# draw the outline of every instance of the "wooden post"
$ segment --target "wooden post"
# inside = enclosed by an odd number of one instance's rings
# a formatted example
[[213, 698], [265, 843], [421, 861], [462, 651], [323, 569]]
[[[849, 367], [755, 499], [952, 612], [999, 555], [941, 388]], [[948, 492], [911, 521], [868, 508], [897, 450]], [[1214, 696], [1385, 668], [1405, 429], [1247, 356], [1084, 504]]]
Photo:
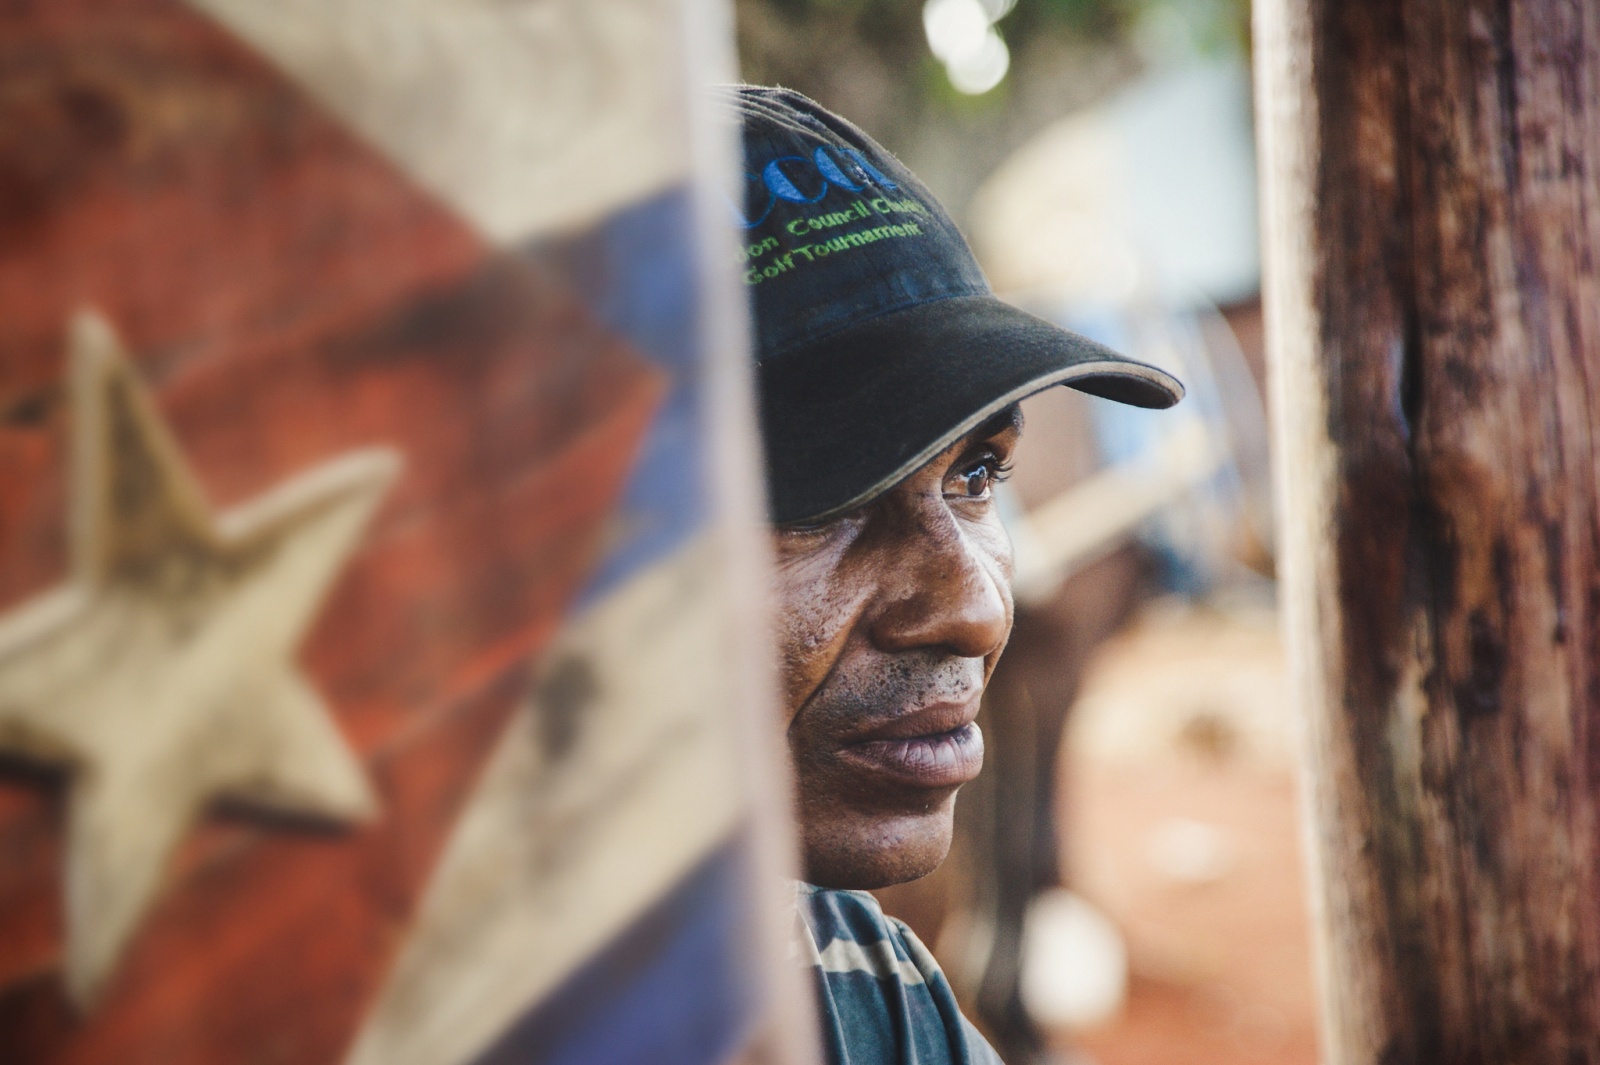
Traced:
[[1600, 6], [1588, 0], [1258, 0], [1256, 34], [1266, 218], [1268, 327], [1276, 409], [1285, 599], [1309, 754], [1306, 799], [1316, 879], [1328, 1065], [1600, 1062], [1600, 515], [1595, 408], [1600, 404]]

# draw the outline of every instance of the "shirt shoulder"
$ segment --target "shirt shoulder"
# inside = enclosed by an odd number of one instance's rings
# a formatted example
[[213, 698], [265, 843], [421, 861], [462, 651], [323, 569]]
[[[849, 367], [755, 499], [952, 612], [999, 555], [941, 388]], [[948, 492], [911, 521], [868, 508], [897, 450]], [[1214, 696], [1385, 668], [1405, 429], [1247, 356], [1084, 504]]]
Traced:
[[884, 914], [876, 899], [866, 892], [822, 889], [803, 883], [796, 888], [798, 954], [813, 970], [818, 991], [824, 1041], [833, 1065], [1000, 1065], [998, 1056], [961, 1014], [948, 983], [933, 956], [905, 923]]

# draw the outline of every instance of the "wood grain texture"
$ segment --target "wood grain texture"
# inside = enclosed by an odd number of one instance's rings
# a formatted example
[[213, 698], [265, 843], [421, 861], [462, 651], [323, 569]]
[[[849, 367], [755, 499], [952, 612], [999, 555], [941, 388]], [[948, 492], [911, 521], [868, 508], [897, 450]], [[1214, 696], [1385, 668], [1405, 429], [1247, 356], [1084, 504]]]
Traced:
[[1594, 408], [1600, 394], [1600, 302], [1594, 256], [1600, 248], [1600, 10], [1579, 0], [1272, 0], [1257, 5], [1258, 81], [1268, 256], [1267, 314], [1275, 394], [1288, 627], [1307, 727], [1308, 809], [1320, 928], [1328, 1061], [1335, 1063], [1600, 1062], [1600, 728], [1600, 584], [1600, 515]]
[[0, 765], [0, 1059], [9, 1062], [334, 1062], [344, 1053], [398, 949], [439, 851], [525, 684], [528, 657], [550, 637], [606, 540], [613, 505], [663, 393], [663, 375], [597, 322], [557, 275], [528, 259], [487, 248], [475, 231], [328, 115], [298, 87], [214, 24], [172, 0], [21, 0], [0, 13], [0, 612], [61, 581], [67, 562], [65, 339], [70, 315], [90, 303], [118, 325], [141, 378], [212, 503], [227, 509], [336, 454], [375, 445], [400, 452], [405, 470], [306, 637], [298, 661], [370, 777], [383, 816], [349, 831], [265, 822], [233, 807], [215, 808], [178, 848], [162, 890], [90, 1017], [70, 1009], [59, 977], [65, 780], [22, 764]]

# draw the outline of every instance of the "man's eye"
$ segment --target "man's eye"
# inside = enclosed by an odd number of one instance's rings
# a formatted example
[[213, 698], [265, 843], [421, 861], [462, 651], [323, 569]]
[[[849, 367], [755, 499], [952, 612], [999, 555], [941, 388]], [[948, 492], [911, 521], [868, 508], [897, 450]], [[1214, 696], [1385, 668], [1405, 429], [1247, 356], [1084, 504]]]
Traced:
[[963, 483], [966, 493], [970, 497], [982, 496], [988, 492], [991, 481], [991, 472], [987, 465], [980, 465], [966, 472], [963, 478]]
[[987, 497], [994, 485], [1005, 480], [1010, 468], [991, 457], [969, 467], [957, 474], [954, 486], [956, 495], [971, 499]]

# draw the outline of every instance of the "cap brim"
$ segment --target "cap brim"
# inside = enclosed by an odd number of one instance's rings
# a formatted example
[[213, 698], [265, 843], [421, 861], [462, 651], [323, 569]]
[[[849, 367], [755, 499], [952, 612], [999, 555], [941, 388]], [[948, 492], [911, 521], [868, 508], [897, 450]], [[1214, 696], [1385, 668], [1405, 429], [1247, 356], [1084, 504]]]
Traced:
[[780, 524], [824, 519], [852, 510], [902, 480], [955, 441], [1012, 404], [1047, 387], [1062, 384], [1096, 396], [1146, 408], [1168, 408], [1183, 398], [1184, 388], [1170, 373], [1134, 360], [990, 296], [968, 296], [922, 303], [887, 314], [764, 361], [758, 368], [772, 520]]

